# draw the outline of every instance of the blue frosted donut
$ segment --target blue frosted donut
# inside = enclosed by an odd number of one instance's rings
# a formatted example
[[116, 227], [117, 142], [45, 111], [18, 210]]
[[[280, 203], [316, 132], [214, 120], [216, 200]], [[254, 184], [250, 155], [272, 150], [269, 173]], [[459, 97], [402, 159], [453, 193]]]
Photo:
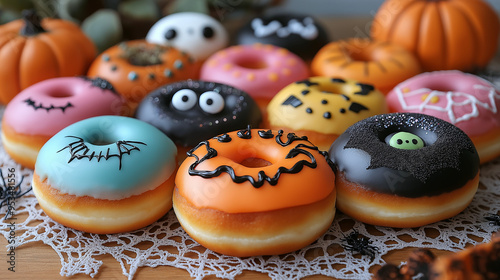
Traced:
[[102, 116], [83, 120], [65, 128], [55, 135], [42, 147], [36, 161], [33, 179], [33, 189], [41, 207], [51, 218], [69, 227], [93, 233], [111, 233], [127, 231], [140, 228], [153, 222], [165, 214], [172, 206], [171, 200], [175, 177], [177, 149], [173, 142], [163, 133], [151, 125], [133, 118], [114, 116]]

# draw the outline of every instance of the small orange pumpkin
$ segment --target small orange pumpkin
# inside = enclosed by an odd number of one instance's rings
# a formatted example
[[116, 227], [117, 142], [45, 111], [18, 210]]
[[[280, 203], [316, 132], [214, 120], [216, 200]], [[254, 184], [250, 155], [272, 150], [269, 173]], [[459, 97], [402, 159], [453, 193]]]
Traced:
[[400, 45], [416, 54], [425, 70], [429, 71], [457, 69], [464, 71], [471, 71], [484, 68], [496, 53], [500, 31], [500, 23], [497, 14], [489, 4], [482, 0], [387, 0], [379, 9], [374, 19], [370, 36], [376, 40], [389, 41]]
[[49, 18], [41, 19], [32, 11], [25, 11], [22, 19], [13, 21], [0, 26], [0, 103], [6, 104], [22, 90], [29, 86], [46, 79], [67, 76], [84, 75], [96, 55], [96, 50], [94, 44], [81, 30], [78, 26], [69, 21]]
[[101, 77], [112, 83], [114, 87], [127, 101], [132, 112], [139, 102], [151, 91], [162, 85], [182, 80], [191, 79], [197, 79], [199, 75], [200, 63], [196, 61], [189, 55], [177, 49], [172, 47], [149, 43], [145, 40], [134, 40], [120, 43], [102, 52], [94, 61], [90, 67], [87, 75], [90, 77]]

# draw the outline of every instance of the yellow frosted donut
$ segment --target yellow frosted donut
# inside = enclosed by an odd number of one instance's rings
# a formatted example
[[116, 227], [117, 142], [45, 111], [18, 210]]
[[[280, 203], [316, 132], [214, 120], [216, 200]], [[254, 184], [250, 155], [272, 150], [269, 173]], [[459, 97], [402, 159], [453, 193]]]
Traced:
[[271, 101], [267, 107], [269, 126], [274, 129], [292, 130], [299, 134], [307, 135], [311, 141], [321, 149], [327, 150], [335, 139], [351, 125], [358, 121], [374, 115], [387, 113], [388, 111], [384, 95], [371, 85], [360, 83], [354, 80], [348, 80], [324, 77], [313, 77], [306, 80], [295, 82], [282, 89]]

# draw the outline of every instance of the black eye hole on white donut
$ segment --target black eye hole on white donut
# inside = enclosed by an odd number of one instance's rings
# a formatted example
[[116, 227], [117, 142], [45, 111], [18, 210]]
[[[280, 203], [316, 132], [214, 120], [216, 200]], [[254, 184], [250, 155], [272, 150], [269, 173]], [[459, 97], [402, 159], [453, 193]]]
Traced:
[[215, 35], [215, 31], [212, 27], [208, 26], [207, 26], [202, 29], [202, 33], [204, 38], [209, 39], [213, 38]]
[[186, 111], [194, 108], [198, 102], [200, 107], [205, 113], [212, 114], [216, 114], [220, 112], [224, 109], [225, 103], [224, 99], [218, 92], [214, 91], [209, 91], [205, 92], [200, 95], [199, 100], [197, 94], [193, 90], [189, 89], [181, 89], [173, 95], [171, 103], [174, 108], [180, 111]]
[[164, 38], [169, 41], [174, 39], [175, 37], [176, 39], [177, 34], [176, 30], [172, 28], [170, 29], [168, 29], [164, 34]]

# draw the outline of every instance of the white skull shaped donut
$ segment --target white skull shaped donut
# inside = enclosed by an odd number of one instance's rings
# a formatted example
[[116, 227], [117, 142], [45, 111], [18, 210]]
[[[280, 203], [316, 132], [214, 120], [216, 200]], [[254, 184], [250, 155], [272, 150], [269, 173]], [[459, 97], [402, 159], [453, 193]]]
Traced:
[[198, 60], [203, 60], [215, 52], [227, 46], [229, 41], [227, 32], [220, 22], [209, 16], [204, 14], [191, 12], [183, 12], [169, 15], [161, 19], [152, 26], [146, 37], [147, 42], [171, 46], [186, 52]]

